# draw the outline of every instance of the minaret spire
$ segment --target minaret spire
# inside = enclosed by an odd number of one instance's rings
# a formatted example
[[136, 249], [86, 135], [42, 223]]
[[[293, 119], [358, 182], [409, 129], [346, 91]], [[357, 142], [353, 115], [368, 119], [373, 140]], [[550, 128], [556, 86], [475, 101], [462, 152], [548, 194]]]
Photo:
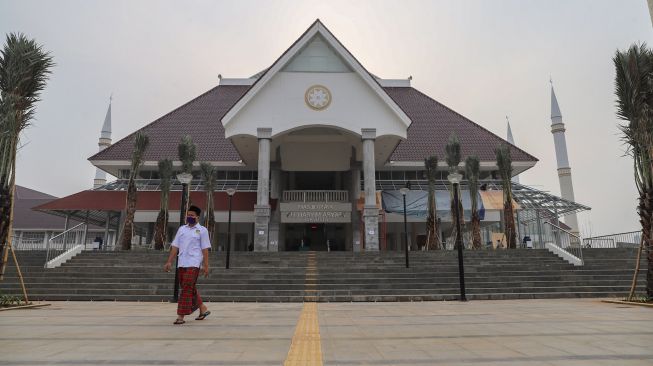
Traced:
[[[100, 136], [98, 143], [99, 151], [101, 151], [111, 145], [111, 117], [112, 95], [110, 97], [110, 101], [105, 117]], [[106, 183], [106, 172], [96, 167], [96, 173], [94, 181], [94, 188], [100, 187]]]
[[[507, 140], [510, 144], [515, 145], [515, 144], [508, 116], [506, 116], [507, 126]], [[516, 183], [520, 183], [518, 175], [516, 175], [511, 178], [512, 182]]]
[[[570, 201], [575, 201], [571, 171], [567, 152], [567, 148], [565, 134], [565, 128], [557, 99], [553, 87], [552, 81], [550, 81], [551, 85], [551, 131], [553, 135], [556, 155], [561, 197]], [[570, 227], [572, 232], [579, 233], [577, 215], [574, 213], [564, 216], [565, 223]]]

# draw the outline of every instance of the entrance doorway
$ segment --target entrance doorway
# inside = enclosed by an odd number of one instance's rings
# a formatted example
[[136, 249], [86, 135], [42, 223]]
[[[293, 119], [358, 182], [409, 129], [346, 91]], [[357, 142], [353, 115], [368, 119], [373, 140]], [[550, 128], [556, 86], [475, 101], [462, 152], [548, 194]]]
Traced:
[[285, 247], [287, 251], [345, 251], [345, 245], [346, 235], [345, 224], [325, 223], [302, 223], [300, 224], [286, 224], [285, 237]]

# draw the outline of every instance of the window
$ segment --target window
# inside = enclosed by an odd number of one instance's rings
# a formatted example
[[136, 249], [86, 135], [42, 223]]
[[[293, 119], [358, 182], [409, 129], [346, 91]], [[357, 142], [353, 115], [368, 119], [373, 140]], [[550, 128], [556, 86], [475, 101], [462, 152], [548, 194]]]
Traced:
[[221, 170], [218, 170], [217, 175], [217, 179], [220, 180], [225, 180], [226, 178], [226, 172]]
[[392, 180], [404, 180], [404, 172], [402, 171], [393, 171], [391, 172]]
[[380, 174], [380, 180], [390, 180], [391, 178], [391, 172], [389, 171], [381, 171]]
[[227, 180], [238, 180], [239, 178], [239, 172], [237, 171], [228, 171], [227, 174]]

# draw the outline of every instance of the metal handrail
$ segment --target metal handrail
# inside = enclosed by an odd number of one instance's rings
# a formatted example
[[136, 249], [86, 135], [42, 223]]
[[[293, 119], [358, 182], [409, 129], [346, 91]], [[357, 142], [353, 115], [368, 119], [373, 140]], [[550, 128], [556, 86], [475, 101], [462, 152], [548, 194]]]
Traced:
[[641, 237], [641, 231], [632, 231], [628, 232], [590, 237], [583, 239], [583, 246], [587, 248], [638, 248]]
[[569, 254], [574, 256], [584, 263], [582, 251], [582, 241], [581, 237], [563, 228], [548, 221], [544, 221], [544, 225], [549, 225], [553, 229], [554, 229], [560, 234], [561, 232], [567, 235], [567, 240], [563, 240], [562, 236], [560, 235], [557, 236], [553, 235], [557, 246]]
[[287, 202], [349, 202], [349, 192], [342, 190], [288, 190], [283, 192], [283, 201]]
[[[66, 230], [61, 233], [56, 235], [49, 239], [46, 245], [46, 259], [44, 265], [46, 268], [49, 261], [54, 257], [53, 253], [55, 249], [53, 248], [58, 240], [63, 237], [62, 248], [56, 248], [58, 254], [62, 254], [58, 252], [65, 252], [68, 244], [66, 238], [68, 234], [82, 229], [86, 229], [86, 223], [80, 223]], [[86, 243], [80, 243], [85, 244]]]
[[65, 234], [74, 230], [77, 228], [82, 226], [86, 224], [85, 223], [81, 223], [63, 232], [52, 237], [47, 241], [50, 242]]

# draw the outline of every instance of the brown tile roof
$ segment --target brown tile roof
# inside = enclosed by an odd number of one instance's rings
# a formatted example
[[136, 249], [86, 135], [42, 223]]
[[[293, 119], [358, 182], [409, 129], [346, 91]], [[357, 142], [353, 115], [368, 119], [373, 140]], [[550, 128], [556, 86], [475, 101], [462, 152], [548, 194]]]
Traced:
[[[508, 144], [505, 140], [413, 88], [397, 87], [383, 88], [411, 119], [412, 123], [408, 130], [407, 139], [399, 144], [389, 160], [399, 161], [421, 161], [426, 157], [434, 153], [442, 159], [444, 155], [444, 148], [451, 133], [455, 131], [461, 142], [462, 156], [477, 154], [482, 161], [495, 161], [494, 149], [501, 143]], [[249, 86], [218, 86], [158, 119], [142, 129], [150, 138], [150, 144], [144, 160], [155, 161], [167, 158], [177, 160], [177, 147], [182, 136], [189, 134], [197, 145], [198, 161], [236, 161], [241, 158], [231, 142], [224, 138], [224, 130], [220, 120], [237, 100], [248, 90]], [[115, 143], [107, 149], [92, 156], [89, 160], [130, 160], [134, 133]], [[511, 146], [512, 157], [513, 161], [537, 161], [536, 158], [516, 147]]]
[[503, 143], [511, 146], [511, 156], [513, 161], [538, 161], [535, 157], [512, 145], [498, 136], [417, 90], [413, 88], [399, 87], [388, 87], [383, 88], [411, 119], [412, 123], [407, 132], [407, 139], [399, 144], [389, 160], [402, 161], [421, 161], [426, 157], [433, 154], [437, 155], [440, 160], [444, 160], [446, 144], [451, 134], [455, 132], [461, 143], [461, 156], [477, 155], [481, 161], [496, 161], [494, 149]]
[[[183, 135], [190, 135], [197, 146], [197, 161], [240, 161], [240, 156], [230, 141], [225, 139], [221, 119], [239, 97], [245, 93], [249, 86], [217, 86], [196, 98], [140, 129], [148, 135], [150, 143], [144, 158], [147, 161], [156, 161], [164, 159], [178, 160], [177, 148]], [[89, 160], [130, 160], [135, 132], [130, 135], [116, 142], [106, 149], [89, 158]]]
[[[72, 195], [48, 202], [34, 208], [34, 210], [47, 211], [75, 210], [110, 211], [120, 211], [125, 209], [126, 191], [105, 191], [88, 190], [81, 191]], [[158, 211], [160, 207], [160, 191], [142, 191], [137, 193], [137, 198], [136, 209], [146, 211]], [[232, 205], [232, 209], [236, 211], [253, 211], [256, 200], [256, 192], [239, 192], [234, 195]], [[228, 211], [228, 195], [224, 192], [214, 192], [214, 207], [216, 211]], [[206, 205], [206, 192], [192, 191], [190, 197], [192, 203], [203, 209]], [[181, 191], [171, 191], [169, 197], [169, 209], [172, 211], [178, 210], [181, 197]]]
[[[47, 204], [58, 199], [57, 197], [24, 187], [16, 185], [16, 195], [14, 205], [14, 216], [13, 229], [18, 231], [27, 230], [34, 230], [39, 229], [43, 230], [62, 231], [65, 225], [65, 218], [59, 217], [48, 214], [42, 212], [34, 211], [33, 208], [40, 205]], [[78, 223], [71, 220], [70, 227]]]

